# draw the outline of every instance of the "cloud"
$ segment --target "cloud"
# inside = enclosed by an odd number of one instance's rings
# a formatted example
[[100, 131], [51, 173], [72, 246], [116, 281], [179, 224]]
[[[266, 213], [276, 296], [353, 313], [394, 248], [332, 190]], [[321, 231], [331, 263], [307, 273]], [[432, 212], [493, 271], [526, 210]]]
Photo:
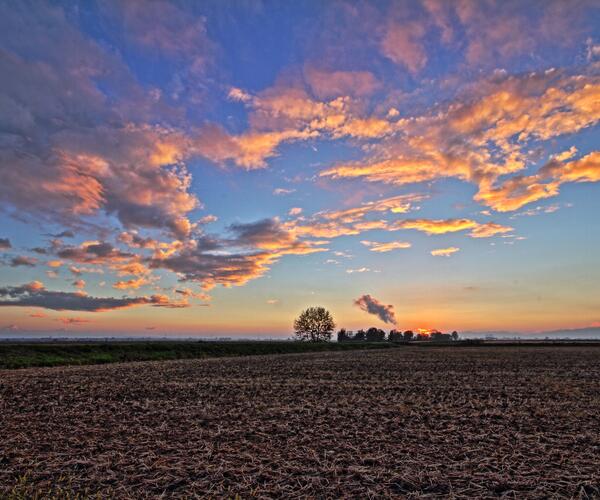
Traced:
[[293, 216], [297, 216], [301, 214], [303, 210], [302, 208], [298, 207], [293, 207], [288, 211], [288, 215]]
[[457, 247], [448, 247], [446, 248], [435, 249], [430, 252], [432, 256], [437, 256], [448, 257], [457, 252], [461, 249]]
[[232, 87], [229, 91], [227, 96], [229, 100], [240, 102], [247, 102], [252, 100], [254, 98], [250, 94], [239, 88]]
[[371, 95], [383, 86], [370, 71], [350, 71], [328, 70], [320, 69], [314, 66], [307, 66], [304, 70], [304, 77], [312, 92], [320, 99], [325, 99], [343, 96], [353, 96], [362, 97]]
[[0, 110], [0, 127], [6, 131], [0, 151], [0, 171], [3, 181], [0, 187], [1, 207], [41, 222], [64, 223], [70, 226], [80, 225], [95, 215], [114, 216], [126, 227], [144, 227], [168, 230], [182, 237], [188, 235], [191, 229], [187, 214], [198, 205], [198, 200], [189, 191], [190, 177], [182, 161], [189, 155], [187, 137], [173, 128], [156, 124], [177, 118], [178, 111], [162, 102], [158, 103], [137, 82], [121, 59], [101, 45], [84, 36], [59, 6], [39, 5], [34, 8], [2, 8], [4, 49], [0, 64], [0, 72], [7, 76], [0, 83], [3, 99]]
[[204, 225], [207, 224], [215, 222], [218, 220], [218, 217], [214, 215], [208, 215], [204, 216], [198, 220], [198, 224]]
[[348, 269], [347, 268], [346, 273], [350, 274], [357, 273], [361, 273], [370, 272], [371, 270], [371, 269], [366, 267], [362, 267], [360, 268], [352, 269]]
[[[99, 241], [88, 241], [76, 246], [58, 246], [55, 250], [57, 255], [64, 260], [69, 260], [81, 264], [91, 264], [97, 266], [103, 266], [115, 272], [119, 276], [135, 275], [139, 277], [148, 275], [150, 271], [143, 261], [143, 256], [129, 252], [123, 251], [115, 247], [111, 243]], [[156, 256], [172, 254], [180, 245], [172, 246], [166, 243], [160, 243], [151, 241], [150, 247], [154, 249]], [[88, 265], [83, 267], [70, 266], [69, 270], [76, 276], [84, 273], [104, 273], [103, 267], [92, 267]], [[130, 235], [126, 236], [120, 234], [120, 240], [131, 243], [132, 247], [149, 245], [148, 240], [139, 241]]]
[[[320, 171], [320, 177], [335, 179], [358, 179], [395, 185], [427, 182], [445, 178], [456, 178], [476, 185], [478, 190], [474, 197], [476, 201], [500, 211], [511, 211], [531, 202], [557, 195], [560, 184], [567, 182], [597, 182], [593, 151], [580, 163], [571, 162], [561, 169], [548, 167], [544, 169], [545, 178], [520, 174], [535, 158], [530, 146], [533, 142], [542, 143], [564, 135], [573, 134], [600, 122], [600, 83], [597, 78], [585, 74], [572, 75], [556, 70], [547, 71], [516, 76], [501, 75], [470, 84], [469, 90], [448, 104], [434, 107], [427, 112], [404, 118], [395, 123], [395, 135], [369, 148], [369, 155], [365, 160], [338, 164]], [[549, 164], [561, 164], [556, 157]], [[569, 156], [575, 155], [575, 150], [569, 149]]]
[[149, 280], [145, 278], [138, 278], [136, 279], [124, 280], [118, 281], [113, 284], [113, 288], [122, 290], [129, 289], [137, 289], [149, 283]]
[[108, 1], [102, 4], [104, 11], [123, 24], [123, 34], [137, 44], [153, 52], [158, 51], [169, 56], [169, 58], [185, 62], [190, 73], [197, 76], [203, 73], [208, 63], [211, 62], [214, 45], [207, 34], [206, 21], [204, 17], [196, 16], [171, 2], [160, 0], [154, 0], [149, 3]]
[[45, 235], [54, 238], [74, 238], [75, 236], [74, 232], [70, 230], [66, 230], [55, 234], [49, 233]]
[[0, 238], [0, 249], [8, 249], [12, 248], [12, 246], [10, 240], [7, 238]]
[[38, 307], [53, 310], [61, 311], [65, 310], [99, 312], [132, 307], [142, 305], [151, 305], [157, 307], [171, 307], [172, 305], [167, 296], [153, 295], [149, 297], [127, 297], [118, 298], [108, 297], [102, 298], [89, 296], [82, 292], [73, 292], [50, 291], [40, 282], [35, 281], [25, 285], [4, 287], [0, 287], [0, 307]]
[[79, 280], [76, 280], [71, 284], [75, 287], [79, 289], [81, 289], [85, 288], [86, 284], [85, 280], [81, 279], [77, 279]]
[[326, 251], [322, 246], [326, 241], [302, 241], [295, 233], [275, 219], [265, 219], [250, 223], [233, 223], [227, 228], [233, 237], [225, 239], [207, 238], [202, 242], [182, 248], [178, 251], [168, 255], [155, 255], [150, 261], [150, 268], [155, 269], [168, 269], [181, 275], [183, 281], [198, 281], [206, 290], [219, 284], [225, 286], [240, 286], [251, 280], [264, 275], [272, 265], [285, 255], [303, 255]]
[[394, 62], [405, 66], [410, 73], [414, 74], [423, 69], [428, 59], [422, 40], [426, 33], [426, 28], [421, 22], [409, 22], [401, 24], [393, 22], [388, 25], [384, 38], [381, 43], [381, 49], [383, 54]]
[[389, 214], [405, 213], [420, 208], [416, 204], [427, 197], [420, 194], [410, 194], [392, 197], [364, 203], [359, 206], [346, 209], [319, 212], [308, 218], [304, 218], [284, 224], [289, 230], [300, 236], [309, 237], [332, 238], [347, 235], [357, 235], [365, 231], [376, 229], [388, 229], [389, 223], [382, 219], [368, 221], [367, 216], [374, 214], [378, 216]]
[[232, 135], [219, 126], [210, 124], [203, 127], [194, 139], [192, 151], [216, 163], [224, 163], [231, 160], [236, 165], [250, 170], [255, 169], [265, 168], [267, 159], [277, 155], [277, 149], [280, 144], [300, 140], [306, 140], [316, 136], [313, 132], [306, 130], [298, 130], [294, 129], [267, 131], [257, 131], [251, 130], [239, 135]]
[[278, 196], [291, 194], [295, 192], [296, 191], [295, 189], [277, 188], [273, 190], [273, 194]]
[[360, 297], [354, 301], [354, 305], [358, 306], [362, 310], [368, 313], [376, 316], [385, 323], [396, 324], [396, 319], [393, 305], [385, 305], [370, 295], [367, 294]]
[[38, 261], [36, 258], [24, 256], [16, 256], [11, 259], [10, 264], [11, 267], [18, 267], [22, 266], [27, 267], [35, 267]]
[[505, 226], [491, 222], [487, 223], [479, 224], [468, 234], [473, 238], [486, 238], [494, 236], [500, 234], [505, 234], [513, 231], [513, 227]]
[[66, 325], [88, 323], [93, 322], [89, 319], [87, 319], [75, 317], [69, 317], [67, 318], [58, 318], [54, 321], [58, 321], [61, 322]]
[[398, 249], [406, 249], [411, 247], [411, 243], [407, 242], [398, 241], [384, 242], [377, 242], [365, 240], [362, 240], [361, 243], [366, 246], [370, 249], [370, 251], [382, 253], [387, 252]]

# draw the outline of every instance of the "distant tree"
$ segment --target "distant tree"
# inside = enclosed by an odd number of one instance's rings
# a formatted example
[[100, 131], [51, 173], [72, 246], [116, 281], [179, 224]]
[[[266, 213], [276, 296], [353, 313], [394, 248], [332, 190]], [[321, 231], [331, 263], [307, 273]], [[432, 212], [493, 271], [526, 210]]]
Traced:
[[410, 341], [413, 339], [414, 335], [413, 331], [409, 330], [405, 331], [404, 330], [403, 337], [405, 341]]
[[453, 331], [451, 334], [451, 336], [453, 341], [457, 341], [459, 338], [458, 332], [457, 331]]
[[366, 340], [369, 342], [377, 342], [384, 341], [385, 339], [385, 332], [382, 330], [375, 327], [372, 327], [367, 330], [366, 335]]
[[335, 324], [331, 313], [322, 307], [309, 307], [301, 313], [299, 317], [295, 319], [294, 324], [295, 336], [298, 340], [314, 342], [325, 341], [330, 340]]
[[337, 341], [340, 342], [346, 342], [350, 340], [350, 338], [345, 328], [343, 328], [339, 330], [337, 334]]
[[398, 342], [403, 340], [403, 338], [402, 333], [396, 330], [397, 329], [393, 329], [389, 332], [388, 339], [391, 342]]
[[366, 339], [366, 335], [364, 330], [362, 329], [361, 329], [357, 331], [353, 338], [354, 341], [363, 341]]

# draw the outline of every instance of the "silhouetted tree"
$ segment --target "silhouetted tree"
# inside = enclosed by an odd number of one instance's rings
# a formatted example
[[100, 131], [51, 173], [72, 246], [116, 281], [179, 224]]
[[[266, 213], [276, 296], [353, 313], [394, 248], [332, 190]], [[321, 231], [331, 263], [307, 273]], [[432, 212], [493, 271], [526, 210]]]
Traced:
[[451, 336], [453, 341], [457, 341], [459, 338], [458, 332], [457, 331], [453, 331], [451, 334]]
[[362, 329], [361, 329], [357, 331], [353, 338], [354, 341], [363, 341], [366, 339], [366, 335], [364, 330]]
[[343, 328], [339, 330], [337, 334], [337, 341], [340, 342], [346, 342], [350, 340], [350, 338], [345, 328]]
[[372, 327], [367, 330], [366, 335], [366, 340], [369, 342], [377, 342], [384, 341], [385, 339], [385, 332], [382, 330], [375, 327]]
[[295, 319], [294, 324], [295, 335], [298, 340], [314, 342], [325, 341], [330, 340], [335, 324], [331, 313], [322, 307], [309, 307], [301, 313], [299, 317]]
[[414, 335], [413, 331], [409, 330], [408, 330], [404, 332], [403, 335], [405, 341], [410, 341], [413, 339]]
[[394, 329], [389, 332], [388, 339], [391, 342], [398, 342], [403, 340], [403, 338], [402, 333]]

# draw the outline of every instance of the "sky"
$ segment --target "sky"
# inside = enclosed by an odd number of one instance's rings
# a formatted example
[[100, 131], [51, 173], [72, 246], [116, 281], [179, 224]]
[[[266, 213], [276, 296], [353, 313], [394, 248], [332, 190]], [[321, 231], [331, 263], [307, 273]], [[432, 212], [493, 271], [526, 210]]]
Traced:
[[0, 9], [0, 330], [7, 332], [48, 332], [167, 335], [290, 336], [294, 317], [305, 307], [319, 305], [330, 309], [339, 327], [533, 332], [600, 325], [600, 1], [299, 1], [133, 1], [1, 2]]

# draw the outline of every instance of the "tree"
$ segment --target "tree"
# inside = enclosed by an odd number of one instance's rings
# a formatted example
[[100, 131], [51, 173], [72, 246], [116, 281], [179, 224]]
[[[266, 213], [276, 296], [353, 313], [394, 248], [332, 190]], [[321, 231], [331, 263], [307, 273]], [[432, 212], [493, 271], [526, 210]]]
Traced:
[[414, 335], [413, 331], [409, 330], [408, 330], [404, 332], [403, 335], [405, 341], [410, 341], [413, 339]]
[[337, 341], [340, 342], [346, 342], [350, 340], [350, 337], [347, 332], [345, 328], [341, 328], [337, 333]]
[[353, 340], [356, 341], [364, 341], [366, 337], [365, 331], [362, 329], [361, 329], [357, 331], [358, 332], [354, 335]]
[[388, 339], [391, 342], [401, 342], [402, 340], [402, 333], [396, 330], [397, 329], [393, 329], [389, 332]]
[[451, 335], [452, 339], [452, 340], [457, 341], [459, 337], [458, 333], [457, 331], [453, 331]]
[[369, 342], [377, 342], [384, 341], [385, 339], [385, 332], [382, 330], [375, 327], [372, 327], [367, 330], [366, 335], [366, 340]]
[[298, 340], [314, 342], [325, 341], [330, 340], [335, 324], [331, 313], [322, 307], [309, 307], [301, 313], [299, 317], [295, 319], [294, 324], [295, 335]]

